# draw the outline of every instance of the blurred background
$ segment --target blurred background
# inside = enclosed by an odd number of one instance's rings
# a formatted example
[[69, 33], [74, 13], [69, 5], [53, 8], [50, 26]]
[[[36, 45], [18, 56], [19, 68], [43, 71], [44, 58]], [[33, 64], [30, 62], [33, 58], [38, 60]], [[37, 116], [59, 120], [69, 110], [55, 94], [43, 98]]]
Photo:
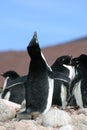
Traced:
[[[26, 48], [30, 41], [32, 37], [34, 32], [37, 31], [38, 38], [40, 46], [42, 50], [49, 65], [52, 65], [53, 63], [56, 59], [57, 58], [62, 55], [72, 55], [73, 57], [78, 56], [83, 53], [87, 54], [87, 0], [65, 0], [67, 1], [61, 0], [51, 0], [53, 1], [47, 0], [42, 1], [38, 0], [37, 1], [31, 0], [4, 0], [2, 1], [0, 0], [0, 73], [2, 73], [9, 70], [14, 70], [20, 74], [20, 75], [24, 75], [28, 73], [28, 71], [30, 59], [27, 53]], [[2, 86], [4, 80], [1, 76], [0, 79], [0, 86]]]

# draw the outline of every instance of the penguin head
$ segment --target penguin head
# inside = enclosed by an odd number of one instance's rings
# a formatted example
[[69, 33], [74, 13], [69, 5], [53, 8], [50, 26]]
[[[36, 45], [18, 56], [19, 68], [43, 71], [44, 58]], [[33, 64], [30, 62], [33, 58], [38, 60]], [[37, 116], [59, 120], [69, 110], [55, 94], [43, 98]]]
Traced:
[[34, 58], [35, 59], [39, 58], [41, 55], [41, 50], [39, 46], [39, 43], [37, 37], [37, 33], [35, 31], [33, 37], [31, 40], [28, 46], [27, 45], [27, 50], [29, 55], [31, 58], [32, 60]]
[[60, 59], [59, 57], [60, 63], [64, 64], [69, 65], [71, 60], [72, 56], [66, 55], [65, 56], [61, 56]]
[[5, 78], [10, 77], [8, 78], [15, 79], [19, 77], [19, 74], [17, 72], [13, 71], [9, 70], [11, 71], [4, 72], [6, 73], [1, 73], [0, 75], [4, 77]]
[[76, 67], [77, 68], [80, 66], [86, 66], [87, 64], [87, 55], [83, 54], [80, 55], [80, 56], [72, 59], [71, 61], [71, 65]]
[[69, 65], [72, 57], [73, 56], [65, 55], [63, 56], [62, 56], [58, 58], [57, 58], [56, 62], [57, 62], [62, 65], [63, 64]]
[[78, 58], [80, 64], [82, 64], [87, 65], [87, 55], [83, 54], [81, 54]]
[[80, 67], [79, 66], [79, 61], [78, 57], [76, 57], [72, 59], [71, 62], [71, 66], [72, 66], [76, 68]]

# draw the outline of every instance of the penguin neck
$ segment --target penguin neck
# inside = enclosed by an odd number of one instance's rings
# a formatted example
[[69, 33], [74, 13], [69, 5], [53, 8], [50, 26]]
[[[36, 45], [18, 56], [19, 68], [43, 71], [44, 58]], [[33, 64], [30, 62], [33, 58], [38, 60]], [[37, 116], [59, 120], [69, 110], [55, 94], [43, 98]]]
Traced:
[[38, 76], [46, 73], [46, 65], [44, 61], [40, 59], [35, 59], [37, 60], [31, 59], [30, 65], [29, 68], [29, 76], [31, 75], [35, 75], [33, 76], [37, 77], [38, 74]]
[[75, 76], [75, 68], [72, 66], [63, 64], [64, 67], [68, 68], [69, 72], [69, 77], [72, 81]]
[[46, 67], [47, 65], [48, 67], [48, 65], [44, 56], [42, 52], [41, 53], [41, 54], [36, 57], [31, 58], [30, 67], [32, 69], [44, 69], [45, 71]]

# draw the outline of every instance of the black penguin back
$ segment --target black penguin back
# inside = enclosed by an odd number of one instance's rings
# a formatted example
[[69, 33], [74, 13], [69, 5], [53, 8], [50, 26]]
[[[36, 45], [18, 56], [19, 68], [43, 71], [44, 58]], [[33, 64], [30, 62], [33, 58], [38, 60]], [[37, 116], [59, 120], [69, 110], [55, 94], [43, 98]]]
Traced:
[[[26, 83], [26, 109], [29, 113], [33, 112], [37, 112], [37, 111], [41, 113], [44, 112], [45, 112], [46, 109], [48, 109], [48, 105], [46, 105], [50, 103], [48, 103], [48, 99], [49, 93], [48, 95], [49, 89], [49, 79], [47, 71], [47, 66], [44, 56], [43, 56], [40, 48], [39, 45], [37, 38], [37, 35], [35, 31], [34, 35], [27, 48], [28, 52], [29, 55], [31, 59], [29, 69], [28, 77]], [[51, 103], [51, 101], [49, 106], [50, 108]]]

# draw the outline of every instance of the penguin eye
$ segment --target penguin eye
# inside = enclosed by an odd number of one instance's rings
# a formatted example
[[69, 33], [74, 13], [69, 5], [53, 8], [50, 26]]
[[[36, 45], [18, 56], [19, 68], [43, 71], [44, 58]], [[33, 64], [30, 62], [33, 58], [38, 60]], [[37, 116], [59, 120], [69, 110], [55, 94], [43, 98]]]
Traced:
[[76, 61], [77, 64], [79, 64], [79, 61]]
[[61, 59], [64, 61], [65, 59], [66, 58]]

